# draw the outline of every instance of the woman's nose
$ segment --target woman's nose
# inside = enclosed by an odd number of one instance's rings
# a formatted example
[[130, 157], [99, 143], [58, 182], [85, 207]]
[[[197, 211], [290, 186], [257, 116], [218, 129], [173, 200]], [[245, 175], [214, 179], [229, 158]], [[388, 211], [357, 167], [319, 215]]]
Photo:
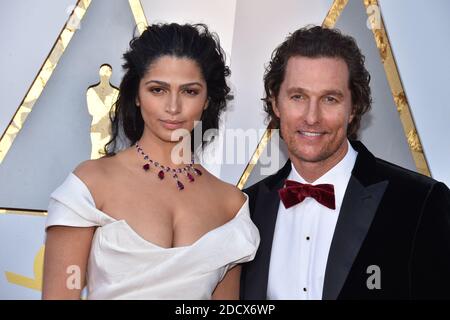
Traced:
[[181, 110], [181, 100], [177, 94], [172, 94], [166, 106], [166, 111], [171, 114], [176, 114], [180, 112]]

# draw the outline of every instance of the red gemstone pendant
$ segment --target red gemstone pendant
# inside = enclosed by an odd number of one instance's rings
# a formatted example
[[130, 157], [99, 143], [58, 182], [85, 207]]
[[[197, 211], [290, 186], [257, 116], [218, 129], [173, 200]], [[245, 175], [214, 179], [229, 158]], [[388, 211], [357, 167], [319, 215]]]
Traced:
[[146, 154], [140, 146], [136, 143], [137, 150], [143, 157], [146, 162], [142, 167], [144, 171], [149, 171], [154, 166], [159, 169], [157, 175], [160, 180], [163, 180], [165, 177], [165, 173], [167, 173], [173, 177], [176, 181], [176, 184], [179, 191], [184, 190], [185, 186], [182, 182], [177, 179], [180, 174], [185, 174], [190, 183], [195, 181], [194, 176], [202, 176], [202, 171], [193, 167], [194, 165], [194, 161], [192, 158], [192, 162], [184, 167], [175, 169], [167, 166], [161, 165], [160, 163], [153, 160]]

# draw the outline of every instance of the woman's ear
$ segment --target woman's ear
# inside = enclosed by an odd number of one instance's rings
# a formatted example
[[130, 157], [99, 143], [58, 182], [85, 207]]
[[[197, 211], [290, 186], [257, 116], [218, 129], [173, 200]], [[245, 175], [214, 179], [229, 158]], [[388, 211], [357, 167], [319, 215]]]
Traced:
[[137, 96], [135, 99], [135, 104], [137, 107], [141, 107], [140, 106], [139, 98]]
[[208, 98], [205, 103], [204, 108], [203, 106], [203, 110], [206, 110], [208, 108], [210, 99]]

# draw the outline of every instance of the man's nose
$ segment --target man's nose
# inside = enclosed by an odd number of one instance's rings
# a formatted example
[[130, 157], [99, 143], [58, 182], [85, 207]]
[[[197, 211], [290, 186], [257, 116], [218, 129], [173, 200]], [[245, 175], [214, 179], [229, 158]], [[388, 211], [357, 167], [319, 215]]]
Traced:
[[320, 107], [318, 99], [311, 98], [308, 102], [306, 110], [305, 119], [306, 123], [309, 125], [314, 125], [319, 122], [320, 116]]

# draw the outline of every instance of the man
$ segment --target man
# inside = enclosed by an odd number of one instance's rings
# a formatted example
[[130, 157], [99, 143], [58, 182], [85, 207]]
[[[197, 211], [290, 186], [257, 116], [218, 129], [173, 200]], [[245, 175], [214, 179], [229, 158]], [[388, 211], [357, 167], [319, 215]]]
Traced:
[[374, 157], [356, 137], [362, 115], [371, 108], [370, 77], [364, 66], [364, 58], [353, 39], [336, 31], [315, 26], [298, 30], [292, 34], [275, 50], [265, 75], [265, 110], [271, 120], [272, 127], [281, 129], [281, 135], [287, 146], [290, 159], [280, 171], [245, 190], [249, 196], [252, 218], [260, 231], [261, 243], [254, 261], [244, 265], [241, 281], [241, 298], [246, 299], [400, 299], [450, 298], [450, 191], [444, 184]]

